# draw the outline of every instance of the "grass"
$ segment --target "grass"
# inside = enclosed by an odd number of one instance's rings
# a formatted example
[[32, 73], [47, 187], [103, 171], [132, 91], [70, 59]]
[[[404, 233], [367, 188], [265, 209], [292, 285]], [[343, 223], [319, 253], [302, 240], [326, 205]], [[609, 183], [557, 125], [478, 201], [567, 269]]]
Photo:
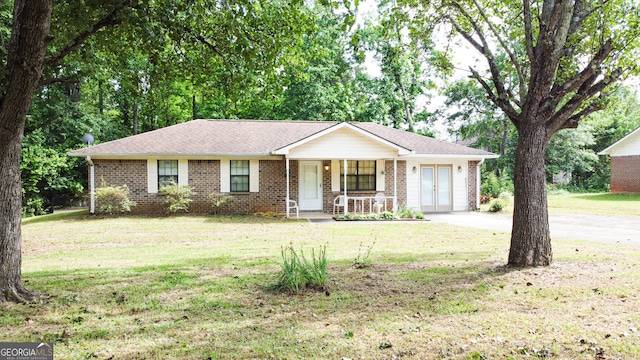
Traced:
[[[103, 218], [77, 215], [26, 222], [23, 226], [23, 275], [28, 288], [47, 292], [51, 297], [34, 304], [0, 304], [0, 331], [3, 341], [55, 341], [55, 359], [240, 359], [248, 358], [303, 359], [311, 358], [494, 359], [532, 359], [546, 356], [559, 359], [640, 358], [640, 296], [638, 292], [640, 255], [637, 246], [554, 240], [555, 263], [549, 267], [517, 270], [504, 267], [509, 245], [509, 234], [427, 222], [356, 222], [312, 223], [251, 217], [209, 217], [187, 216], [155, 218]], [[328, 283], [322, 291], [307, 290], [294, 294], [274, 290], [281, 267], [281, 249], [287, 246], [308, 249], [326, 244]], [[374, 242], [368, 267], [353, 266], [363, 244]]]
[[[620, 193], [552, 193], [547, 196], [548, 202], [548, 209], [550, 214], [574, 213], [585, 214], [591, 214], [609, 216], [640, 216], [640, 194]], [[503, 209], [502, 213], [511, 214], [513, 211], [513, 203], [511, 202]], [[488, 211], [490, 204], [483, 204], [481, 207], [482, 211]]]
[[620, 193], [592, 193], [594, 194], [587, 193], [583, 194], [575, 194], [553, 195], [548, 195], [548, 205], [550, 213], [579, 213], [618, 216], [640, 216], [640, 194]]

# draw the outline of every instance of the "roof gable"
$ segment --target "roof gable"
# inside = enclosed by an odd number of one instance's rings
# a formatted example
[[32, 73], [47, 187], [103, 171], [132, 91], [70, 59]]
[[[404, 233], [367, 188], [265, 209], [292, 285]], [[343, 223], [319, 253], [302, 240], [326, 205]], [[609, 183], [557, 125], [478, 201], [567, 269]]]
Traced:
[[640, 155], [640, 127], [639, 127], [618, 141], [613, 144], [602, 151], [598, 153], [599, 155], [622, 156], [636, 155]]
[[346, 131], [354, 134], [352, 135], [358, 135], [365, 138], [370, 141], [375, 142], [391, 150], [400, 155], [406, 155], [411, 153], [411, 151], [396, 144], [390, 142], [385, 139], [363, 130], [347, 122], [341, 122], [311, 136], [279, 149], [277, 149], [272, 153], [277, 154], [286, 155], [296, 148], [302, 147], [311, 143], [320, 141], [320, 139], [325, 139], [333, 135], [341, 134], [341, 133], [346, 135]]

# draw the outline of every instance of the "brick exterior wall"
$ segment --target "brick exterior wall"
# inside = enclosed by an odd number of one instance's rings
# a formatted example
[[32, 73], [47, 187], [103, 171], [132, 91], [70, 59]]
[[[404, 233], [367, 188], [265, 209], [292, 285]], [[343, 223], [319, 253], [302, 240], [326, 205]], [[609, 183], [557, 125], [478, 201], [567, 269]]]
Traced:
[[[137, 205], [131, 209], [133, 214], [143, 214], [156, 215], [164, 213], [162, 206], [163, 199], [156, 194], [149, 194], [147, 191], [147, 160], [93, 160], [95, 168], [95, 181], [96, 191], [103, 183], [109, 186], [115, 186], [128, 185], [130, 192], [130, 199], [135, 201]], [[100, 201], [96, 198], [96, 212], [100, 209]]]
[[[188, 183], [195, 193], [191, 200], [193, 200], [189, 207], [189, 212], [196, 213], [204, 213], [213, 212], [214, 210], [208, 198], [209, 194], [213, 192], [220, 192], [220, 160], [188, 160]], [[225, 204], [220, 207], [220, 211], [227, 211], [229, 206]]]
[[[138, 204], [132, 208], [132, 214], [161, 215], [165, 213], [163, 205], [164, 198], [157, 194], [149, 194], [147, 188], [147, 160], [106, 160], [94, 159], [95, 169], [96, 188], [100, 187], [103, 181], [106, 185], [115, 186], [126, 184], [130, 190], [130, 198]], [[233, 199], [219, 208], [216, 212], [224, 214], [266, 212], [286, 213], [286, 164], [284, 160], [259, 160], [260, 192], [232, 193]], [[195, 194], [189, 207], [189, 213], [198, 214], [212, 213], [214, 210], [208, 198], [210, 193], [220, 191], [220, 160], [188, 160], [188, 182]], [[322, 164], [323, 208], [325, 213], [332, 213], [334, 198], [342, 193], [331, 191], [331, 171], [324, 170], [324, 166], [331, 166], [331, 160], [324, 160]], [[405, 172], [406, 161], [397, 161], [398, 181], [398, 205], [404, 205], [407, 201]], [[290, 160], [290, 194], [293, 199], [297, 199], [299, 178], [298, 161]], [[391, 197], [394, 193], [393, 161], [385, 161], [385, 194]], [[363, 191], [356, 194], [360, 196], [375, 196], [376, 191]], [[386, 209], [391, 210], [392, 204], [390, 199]], [[96, 211], [100, 206], [100, 202], [96, 198]], [[370, 211], [368, 202], [365, 207], [365, 211]]]
[[479, 209], [477, 206], [477, 196], [478, 198], [477, 189], [478, 182], [477, 175], [477, 170], [479, 161], [469, 161], [468, 164], [468, 209], [474, 211]]
[[611, 185], [610, 190], [612, 193], [621, 192], [629, 192], [640, 193], [640, 155], [636, 155], [632, 156], [611, 156]]

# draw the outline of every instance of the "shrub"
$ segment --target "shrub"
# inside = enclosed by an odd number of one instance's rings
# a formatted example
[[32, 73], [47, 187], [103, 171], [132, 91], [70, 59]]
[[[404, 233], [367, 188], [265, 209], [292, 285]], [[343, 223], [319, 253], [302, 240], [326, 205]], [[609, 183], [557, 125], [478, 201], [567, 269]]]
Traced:
[[502, 200], [505, 204], [506, 205], [512, 204], [513, 200], [513, 195], [511, 192], [507, 191], [502, 191], [504, 192], [501, 192], [498, 198], [498, 199]]
[[414, 210], [413, 208], [410, 208], [404, 205], [399, 205], [396, 211], [396, 214], [397, 218], [406, 219], [424, 219], [424, 215], [422, 212]]
[[356, 258], [354, 260], [354, 266], [357, 268], [365, 268], [371, 266], [372, 261], [371, 261], [370, 257], [371, 251], [376, 242], [374, 239], [374, 242], [369, 246], [367, 246], [363, 251], [363, 245], [361, 241]]
[[189, 205], [192, 201], [191, 196], [195, 195], [195, 194], [188, 185], [179, 185], [172, 182], [167, 185], [162, 186], [159, 191], [159, 194], [166, 197], [164, 203], [165, 209], [167, 213], [174, 213], [181, 211], [188, 212]]
[[282, 271], [278, 277], [278, 282], [277, 287], [291, 292], [297, 292], [309, 287], [313, 287], [323, 289], [327, 282], [327, 278], [326, 267], [327, 263], [326, 256], [326, 245], [319, 248], [317, 256], [314, 249], [311, 250], [311, 259], [307, 260], [301, 248], [298, 254], [292, 245], [282, 249]]
[[495, 199], [493, 200], [492, 200], [489, 207], [489, 211], [492, 212], [499, 212], [503, 210], [506, 205], [503, 199]]
[[229, 203], [233, 201], [233, 196], [228, 194], [223, 194], [215, 192], [211, 192], [208, 196], [210, 202], [213, 208], [213, 214], [217, 214], [221, 206], [227, 203]]
[[103, 180], [101, 187], [96, 190], [96, 199], [100, 200], [100, 205], [98, 209], [99, 213], [109, 214], [130, 212], [132, 207], [136, 206], [135, 201], [129, 199], [130, 190], [126, 184], [121, 186], [107, 186]]
[[483, 195], [487, 195], [493, 198], [498, 197], [502, 189], [502, 184], [501, 186], [500, 180], [494, 172], [489, 172], [486, 177], [485, 181], [481, 185], [481, 190]]

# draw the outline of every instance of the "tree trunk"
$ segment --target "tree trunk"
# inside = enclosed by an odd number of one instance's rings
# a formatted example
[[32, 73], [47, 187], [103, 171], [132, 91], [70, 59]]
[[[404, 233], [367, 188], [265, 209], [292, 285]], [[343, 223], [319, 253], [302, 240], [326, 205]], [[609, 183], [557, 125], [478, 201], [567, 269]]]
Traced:
[[4, 83], [6, 91], [0, 100], [0, 220], [2, 224], [0, 231], [0, 301], [25, 301], [39, 294], [27, 290], [23, 285], [21, 273], [21, 207], [22, 203], [20, 173], [20, 159], [23, 133], [27, 114], [42, 73], [47, 38], [51, 20], [52, 0], [15, 0], [12, 32], [7, 59], [6, 72], [8, 76]]
[[139, 116], [138, 114], [139, 106], [137, 101], [134, 102], [133, 111], [133, 135], [137, 135], [138, 133], [138, 124]]
[[514, 178], [514, 209], [511, 242], [508, 264], [518, 266], [543, 266], [550, 265], [552, 261], [552, 255], [547, 206], [546, 181], [544, 161], [548, 139], [544, 123], [536, 125], [533, 121], [527, 123], [519, 129], [518, 146], [517, 145]]

